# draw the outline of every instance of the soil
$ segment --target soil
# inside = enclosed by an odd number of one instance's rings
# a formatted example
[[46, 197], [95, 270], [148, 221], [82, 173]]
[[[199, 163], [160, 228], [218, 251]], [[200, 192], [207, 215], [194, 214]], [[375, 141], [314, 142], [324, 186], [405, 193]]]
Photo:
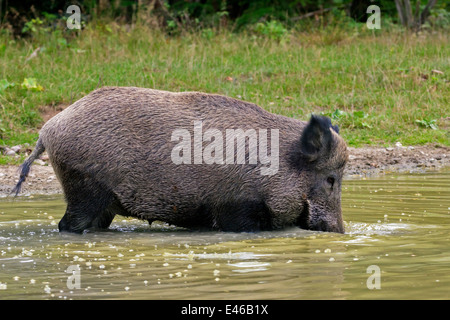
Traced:
[[[423, 172], [431, 170], [438, 170], [450, 165], [450, 148], [439, 146], [422, 146], [406, 147], [398, 145], [393, 147], [377, 147], [349, 148], [349, 160], [345, 172], [345, 178], [372, 176], [395, 172], [407, 172], [411, 173], [416, 172]], [[62, 194], [61, 186], [55, 175], [54, 171], [48, 162], [48, 157], [44, 154], [41, 160], [36, 160], [32, 167], [29, 175], [27, 179], [24, 183], [20, 195], [28, 196], [34, 194]], [[19, 170], [18, 166], [0, 166], [0, 197], [4, 197], [10, 195], [11, 191], [17, 182], [19, 177]]]

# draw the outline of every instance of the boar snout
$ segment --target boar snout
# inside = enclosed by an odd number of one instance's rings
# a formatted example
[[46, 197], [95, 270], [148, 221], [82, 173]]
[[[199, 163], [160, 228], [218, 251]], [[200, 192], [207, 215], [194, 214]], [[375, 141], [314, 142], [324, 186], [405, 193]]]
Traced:
[[298, 219], [297, 224], [300, 228], [315, 231], [322, 231], [340, 233], [345, 233], [345, 230], [342, 218], [342, 214], [340, 210], [337, 210], [337, 212], [328, 212], [322, 208], [316, 206], [312, 206], [310, 201], [303, 194], [302, 205], [303, 209]]
[[345, 233], [345, 229], [343, 225], [342, 221], [332, 221], [323, 219], [319, 219], [310, 224], [310, 230], [321, 231], [331, 232], [340, 233]]

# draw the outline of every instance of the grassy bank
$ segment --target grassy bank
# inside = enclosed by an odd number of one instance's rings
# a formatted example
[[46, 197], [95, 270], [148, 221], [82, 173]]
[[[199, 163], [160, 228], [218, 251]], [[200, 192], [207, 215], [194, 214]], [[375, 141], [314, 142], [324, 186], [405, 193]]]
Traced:
[[[220, 32], [209, 29], [197, 33], [169, 36], [142, 26], [130, 30], [115, 24], [98, 24], [80, 31], [78, 36], [66, 40], [57, 31], [26, 40], [17, 40], [6, 34], [0, 34], [0, 145], [34, 144], [43, 119], [87, 94], [99, 86], [136, 86], [175, 91], [199, 91], [222, 94], [253, 102], [272, 112], [306, 120], [312, 112], [329, 115], [340, 126], [342, 134], [351, 146], [392, 144], [399, 141], [404, 145], [433, 144], [449, 145], [450, 89], [450, 70], [448, 36], [443, 33], [424, 33], [419, 35], [385, 31], [381, 34], [375, 34], [363, 27], [347, 30], [330, 29], [313, 32], [292, 31], [273, 36], [263, 34]], [[15, 161], [1, 156], [0, 163]], [[34, 58], [29, 57], [38, 47], [41, 48]]]

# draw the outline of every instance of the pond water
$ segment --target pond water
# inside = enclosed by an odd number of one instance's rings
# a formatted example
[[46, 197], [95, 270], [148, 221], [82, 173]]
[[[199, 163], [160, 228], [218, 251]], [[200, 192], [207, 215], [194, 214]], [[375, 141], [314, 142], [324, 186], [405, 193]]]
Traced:
[[66, 207], [61, 196], [7, 199], [0, 199], [0, 299], [450, 299], [450, 169], [438, 172], [419, 174], [394, 174], [368, 179], [356, 178], [344, 180], [342, 205], [347, 234], [320, 233], [293, 228], [281, 231], [253, 233], [193, 232], [155, 222], [151, 227], [146, 222], [117, 216], [109, 231], [86, 233], [82, 235], [59, 234], [57, 225]]

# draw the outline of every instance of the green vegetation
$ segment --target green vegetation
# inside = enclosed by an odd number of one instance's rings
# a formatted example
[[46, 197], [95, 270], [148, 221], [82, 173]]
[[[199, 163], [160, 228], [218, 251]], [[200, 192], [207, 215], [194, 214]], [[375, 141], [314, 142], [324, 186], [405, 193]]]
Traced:
[[[46, 29], [46, 24], [36, 21], [26, 24], [30, 37], [18, 38], [0, 28], [0, 145], [35, 144], [39, 128], [46, 118], [100, 86], [139, 86], [174, 91], [199, 91], [222, 94], [255, 103], [271, 112], [305, 120], [313, 113], [329, 115], [340, 127], [341, 133], [351, 146], [386, 145], [399, 141], [404, 145], [436, 143], [449, 146], [450, 88], [450, 51], [447, 32], [438, 30], [408, 33], [394, 25], [384, 25], [381, 30], [369, 30], [364, 23], [356, 23], [341, 17], [343, 23], [328, 24], [318, 28], [291, 28], [277, 21], [258, 22], [241, 31], [233, 32], [226, 28], [210, 28], [172, 33], [141, 23], [132, 26], [99, 20], [89, 23], [80, 31], [62, 32], [60, 28]], [[0, 164], [18, 160], [6, 160], [0, 157]]]

